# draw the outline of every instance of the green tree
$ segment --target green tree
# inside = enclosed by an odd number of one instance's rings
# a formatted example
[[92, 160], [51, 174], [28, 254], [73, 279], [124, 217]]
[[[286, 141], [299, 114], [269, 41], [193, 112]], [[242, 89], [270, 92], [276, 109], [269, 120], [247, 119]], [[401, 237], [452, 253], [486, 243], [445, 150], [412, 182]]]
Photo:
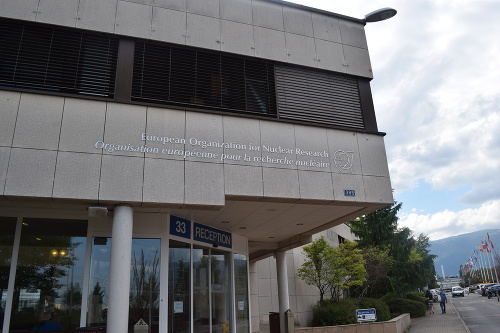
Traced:
[[394, 203], [392, 206], [386, 207], [365, 215], [355, 220], [348, 222], [348, 224], [351, 228], [353, 234], [359, 238], [358, 243], [360, 247], [372, 246], [381, 247], [389, 246], [392, 242], [394, 234], [397, 232], [397, 220], [398, 222], [397, 212], [402, 208], [402, 203]]
[[310, 244], [303, 247], [303, 251], [306, 257], [306, 260], [298, 270], [297, 276], [309, 285], [313, 285], [318, 288], [320, 295], [320, 303], [323, 303], [324, 296], [330, 287], [329, 280], [331, 272], [330, 259], [331, 251], [331, 247], [324, 237], [320, 237]]
[[364, 267], [364, 260], [360, 249], [356, 249], [356, 243], [347, 241], [338, 248], [331, 247], [323, 236], [303, 248], [306, 259], [302, 267], [298, 269], [297, 276], [310, 285], [314, 285], [318, 288], [320, 295], [320, 303], [324, 303], [324, 295], [329, 292], [333, 301], [338, 301], [343, 291], [355, 286], [359, 286], [363, 284], [366, 278], [366, 271]]
[[384, 295], [387, 291], [387, 287], [389, 283], [388, 276], [394, 260], [389, 254], [388, 248], [377, 247], [373, 246], [368, 246], [362, 249], [365, 262], [365, 267], [367, 274], [367, 278], [366, 282], [362, 287], [355, 290], [361, 297], [365, 296], [373, 298], [378, 298]]
[[[376, 283], [369, 286], [368, 282], [373, 282], [370, 278], [371, 273], [374, 269], [373, 265], [367, 268], [369, 276], [365, 291], [372, 295], [384, 292], [392, 291], [400, 295], [417, 288], [432, 284], [435, 276], [434, 265], [434, 256], [429, 253], [429, 246], [428, 237], [422, 234], [418, 238], [413, 237], [412, 232], [409, 228], [398, 228], [397, 222], [398, 220], [397, 213], [402, 207], [402, 203], [395, 203], [391, 206], [375, 211], [348, 223], [354, 233], [359, 239], [359, 244], [362, 248], [367, 262], [373, 262], [372, 258], [367, 258], [369, 247], [376, 248], [381, 252], [377, 254], [387, 253], [391, 260], [384, 260], [387, 274], [386, 284]], [[379, 282], [384, 281], [380, 277]]]
[[367, 273], [365, 267], [365, 262], [361, 249], [357, 248], [357, 243], [346, 240], [344, 243], [340, 244], [338, 248], [332, 248], [331, 253], [329, 258], [332, 269], [328, 278], [328, 282], [331, 298], [333, 301], [338, 302], [344, 290], [349, 290], [350, 288], [362, 286], [366, 280]]

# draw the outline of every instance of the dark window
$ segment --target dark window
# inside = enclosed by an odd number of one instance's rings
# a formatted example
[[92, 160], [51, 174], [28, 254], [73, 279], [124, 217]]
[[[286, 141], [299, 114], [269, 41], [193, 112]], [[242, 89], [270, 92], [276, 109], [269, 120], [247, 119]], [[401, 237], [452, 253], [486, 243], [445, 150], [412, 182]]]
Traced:
[[75, 94], [87, 94], [108, 97], [112, 97], [114, 93], [115, 72], [117, 53], [118, 39], [114, 36], [88, 32], [80, 30], [0, 19], [0, 85], [34, 89], [38, 89]]
[[280, 66], [276, 66], [276, 83], [280, 118], [289, 120], [302, 121], [324, 125], [364, 130], [364, 123], [358, 85], [356, 78], [330, 73], [301, 68]]
[[339, 244], [343, 244], [345, 242], [345, 238], [339, 235], [338, 236], [338, 242]]
[[156, 103], [187, 105], [211, 109], [266, 115], [275, 115], [274, 66], [269, 62], [240, 58], [218, 53], [204, 52], [193, 49], [176, 48], [165, 44], [150, 42], [136, 42], [132, 96], [132, 100]]

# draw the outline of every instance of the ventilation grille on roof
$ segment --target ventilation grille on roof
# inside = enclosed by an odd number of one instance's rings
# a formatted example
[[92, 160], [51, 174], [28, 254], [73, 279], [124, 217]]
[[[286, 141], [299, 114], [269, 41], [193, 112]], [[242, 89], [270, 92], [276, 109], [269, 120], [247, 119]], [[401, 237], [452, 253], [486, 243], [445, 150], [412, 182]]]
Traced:
[[40, 89], [68, 93], [87, 94], [108, 97], [112, 97], [114, 93], [118, 39], [113, 36], [79, 30], [7, 20], [0, 20], [0, 85], [34, 89]]

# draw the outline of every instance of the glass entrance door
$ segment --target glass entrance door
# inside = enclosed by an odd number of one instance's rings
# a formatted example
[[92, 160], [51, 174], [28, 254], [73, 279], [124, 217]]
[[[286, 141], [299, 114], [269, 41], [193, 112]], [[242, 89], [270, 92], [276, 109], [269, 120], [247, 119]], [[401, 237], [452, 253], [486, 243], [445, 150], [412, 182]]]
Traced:
[[[134, 332], [136, 326], [149, 333], [159, 333], [160, 283], [160, 239], [134, 239], [132, 241], [132, 251], [130, 277], [129, 332]], [[93, 240], [89, 286], [87, 320], [87, 326], [105, 326], [107, 318], [110, 256], [112, 238], [96, 237]]]
[[74, 328], [80, 326], [80, 317], [85, 250], [87, 226], [87, 221], [54, 219], [23, 218], [14, 291], [10, 321], [10, 331], [56, 331], [73, 332]]

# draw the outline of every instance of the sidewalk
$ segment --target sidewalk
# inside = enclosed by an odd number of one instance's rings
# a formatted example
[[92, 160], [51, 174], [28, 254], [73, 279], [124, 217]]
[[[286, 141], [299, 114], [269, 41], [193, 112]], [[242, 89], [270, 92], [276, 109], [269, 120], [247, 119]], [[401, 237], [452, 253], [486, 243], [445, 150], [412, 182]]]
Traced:
[[434, 304], [434, 314], [429, 315], [427, 310], [425, 317], [416, 318], [411, 321], [410, 333], [470, 333], [470, 331], [459, 315], [452, 300], [448, 300], [446, 306], [447, 314], [441, 314], [441, 310], [439, 304]]

